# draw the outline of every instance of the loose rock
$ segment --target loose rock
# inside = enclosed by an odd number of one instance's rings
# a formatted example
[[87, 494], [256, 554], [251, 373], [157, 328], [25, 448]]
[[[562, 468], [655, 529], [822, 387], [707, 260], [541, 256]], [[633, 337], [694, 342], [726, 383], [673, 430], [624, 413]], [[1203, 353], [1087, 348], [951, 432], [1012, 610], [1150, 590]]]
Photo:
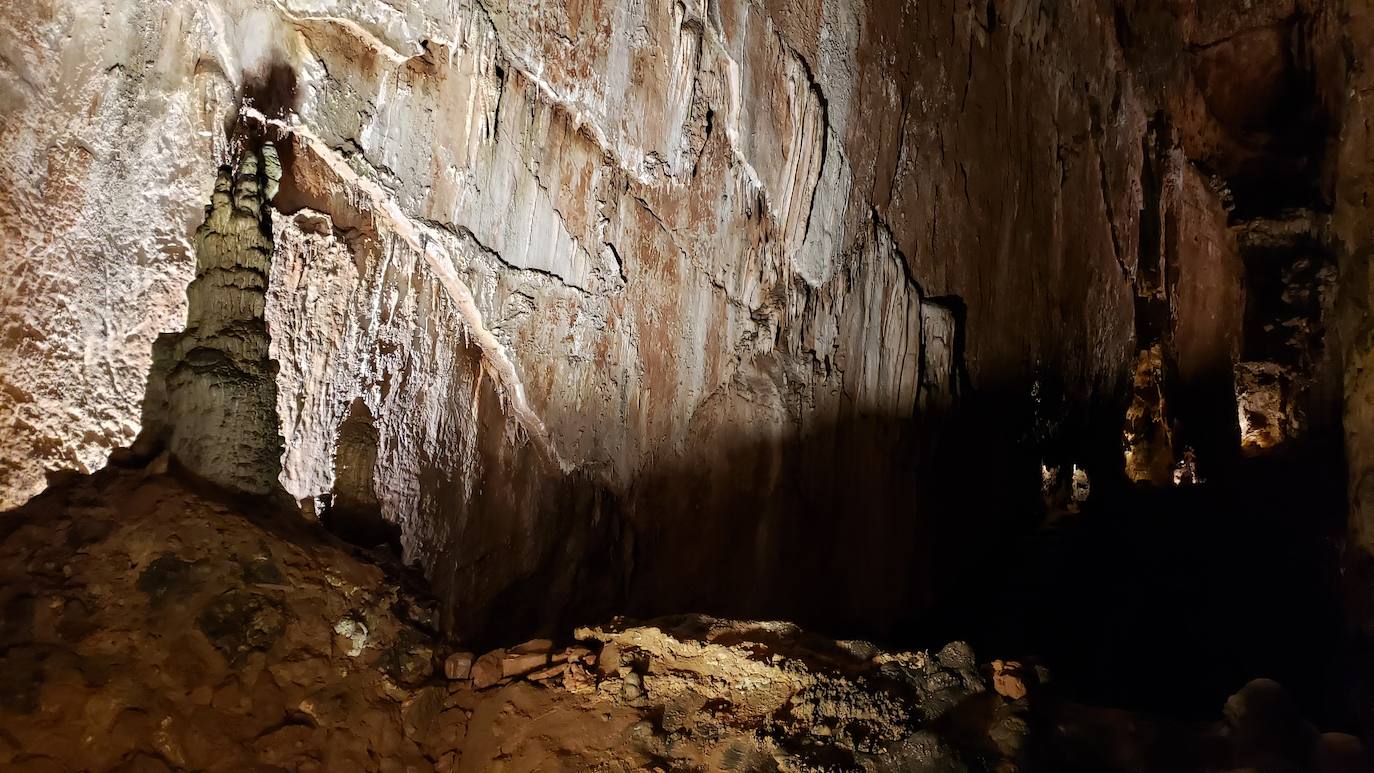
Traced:
[[487, 653], [477, 659], [473, 664], [470, 672], [473, 684], [478, 689], [485, 689], [498, 683], [503, 677], [503, 662], [506, 656], [505, 650], [498, 649]]
[[446, 658], [444, 664], [444, 672], [447, 679], [454, 680], [461, 680], [470, 678], [474, 659], [473, 653], [468, 652], [456, 652]]
[[547, 654], [526, 654], [508, 653], [501, 663], [502, 676], [507, 678], [519, 676], [544, 667], [550, 662]]

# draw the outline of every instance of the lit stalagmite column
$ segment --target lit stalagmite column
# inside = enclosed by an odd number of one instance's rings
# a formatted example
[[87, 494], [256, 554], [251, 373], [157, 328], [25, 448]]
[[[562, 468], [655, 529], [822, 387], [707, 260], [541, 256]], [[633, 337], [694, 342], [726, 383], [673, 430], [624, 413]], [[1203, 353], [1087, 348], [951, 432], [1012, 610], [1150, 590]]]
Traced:
[[155, 345], [144, 422], [151, 439], [160, 440], [179, 464], [199, 477], [231, 490], [263, 495], [277, 488], [282, 447], [276, 415], [275, 363], [269, 358], [269, 334], [263, 317], [272, 251], [270, 216], [266, 203], [281, 176], [275, 148], [268, 142], [259, 149], [245, 148], [236, 168], [221, 167], [205, 220], [196, 233], [197, 276], [188, 288], [188, 317], [185, 331], [160, 337]]

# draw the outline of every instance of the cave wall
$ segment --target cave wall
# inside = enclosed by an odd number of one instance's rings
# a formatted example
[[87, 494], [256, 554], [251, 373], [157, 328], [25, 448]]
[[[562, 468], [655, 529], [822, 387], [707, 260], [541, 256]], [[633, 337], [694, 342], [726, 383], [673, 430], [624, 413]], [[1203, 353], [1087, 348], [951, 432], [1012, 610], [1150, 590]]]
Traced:
[[[309, 513], [322, 515], [334, 488], [341, 429], [360, 400], [378, 436], [372, 482], [382, 518], [399, 526], [406, 557], [424, 567], [453, 605], [456, 629], [486, 630], [513, 612], [548, 620], [575, 603], [688, 608], [734, 598], [729, 612], [872, 621], [929, 604], [933, 556], [946, 548], [919, 475], [948, 451], [937, 440], [970, 395], [1024, 395], [1038, 372], [1057, 373], [1067, 401], [1116, 409], [1136, 359], [1137, 305], [1163, 285], [1139, 283], [1141, 265], [1187, 278], [1173, 307], [1191, 373], [1230, 372], [1236, 321], [1225, 314], [1238, 271], [1218, 194], [1150, 122], [1156, 110], [1125, 56], [1118, 10], [1107, 2], [544, 3], [215, 2], [155, 4], [86, 0], [21, 0], [0, 10], [7, 55], [0, 67], [0, 222], [8, 283], [1, 341], [4, 505], [33, 496], [51, 469], [93, 469], [136, 435], [154, 337], [183, 329], [195, 263], [190, 240], [220, 165], [235, 160], [229, 127], [246, 124], [276, 140], [284, 172], [270, 217], [273, 251], [265, 307], [284, 450], [280, 486]], [[988, 467], [986, 489], [1020, 472]], [[977, 490], [961, 506], [979, 513]]]
[[[1348, 497], [1350, 512], [1345, 553], [1344, 588], [1349, 598], [1352, 624], [1364, 633], [1363, 660], [1368, 663], [1369, 642], [1374, 641], [1374, 315], [1374, 276], [1369, 269], [1374, 250], [1374, 214], [1371, 210], [1370, 194], [1374, 184], [1374, 152], [1370, 94], [1374, 81], [1369, 52], [1374, 44], [1374, 9], [1368, 3], [1350, 2], [1347, 12], [1343, 43], [1349, 70], [1337, 151], [1332, 162], [1334, 189], [1331, 234], [1337, 246], [1340, 274], [1337, 319], [1332, 340], [1343, 358], [1344, 436], [1349, 478]], [[1362, 706], [1366, 722], [1374, 722], [1374, 707]]]
[[[186, 287], [194, 275], [195, 260], [190, 242], [214, 185], [217, 162], [227, 142], [218, 122], [234, 106], [234, 85], [198, 55], [210, 43], [211, 13], [186, 4], [18, 2], [0, 8], [0, 44], [6, 52], [0, 71], [0, 249], [7, 280], [0, 292], [3, 320], [0, 415], [5, 437], [0, 472], [0, 506], [11, 507], [42, 491], [47, 470], [92, 470], [103, 466], [111, 449], [132, 443], [140, 428], [140, 405], [151, 361], [152, 341], [161, 333], [180, 330], [186, 314]], [[224, 56], [237, 57], [232, 41], [224, 41]]]

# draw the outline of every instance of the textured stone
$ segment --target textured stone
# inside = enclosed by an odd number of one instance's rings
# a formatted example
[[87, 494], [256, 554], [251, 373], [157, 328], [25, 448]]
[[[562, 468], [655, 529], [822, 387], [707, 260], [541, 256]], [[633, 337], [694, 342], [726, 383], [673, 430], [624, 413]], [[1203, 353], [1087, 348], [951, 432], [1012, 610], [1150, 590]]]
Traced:
[[449, 655], [444, 662], [444, 671], [445, 677], [451, 680], [464, 680], [470, 678], [474, 659], [473, 654], [468, 652], [458, 652]]
[[[1010, 701], [997, 694], [998, 672], [1030, 681], [1032, 670], [1003, 661], [980, 665], [971, 647], [957, 642], [936, 651], [887, 651], [861, 642], [837, 642], [785, 622], [727, 620], [691, 615], [574, 631], [577, 640], [600, 643], [603, 659], [619, 651], [618, 668], [599, 676], [583, 666], [584, 654], [519, 679], [499, 680], [501, 662], [524, 656], [497, 649], [477, 660], [474, 677], [488, 664], [498, 680], [398, 682], [391, 653], [421, 651], [428, 636], [395, 611], [406, 592], [387, 574], [339, 541], [314, 530], [259, 526], [263, 504], [251, 501], [252, 517], [192, 491], [174, 478], [114, 468], [56, 488], [12, 514], [23, 526], [0, 535], [0, 586], [27, 599], [66, 599], [62, 607], [5, 603], [0, 658], [0, 768], [15, 769], [116, 770], [144, 757], [188, 769], [369, 770], [382, 757], [402, 769], [428, 770], [436, 764], [476, 769], [630, 770], [664, 764], [699, 770], [780, 769], [785, 770], [1035, 769], [1030, 752], [1077, 760], [1090, 770], [1218, 770], [1241, 763], [1266, 769], [1361, 770], [1364, 751], [1351, 736], [1317, 735], [1276, 683], [1251, 683], [1228, 703], [1225, 723], [1161, 723], [1156, 716], [1067, 704], [1052, 691], [1036, 690]], [[149, 565], [192, 566], [204, 583], [156, 609], [139, 589]], [[73, 499], [108, 502], [101, 512], [119, 526], [90, 530], [79, 546], [61, 537], [69, 525], [61, 514]], [[242, 556], [272, 555], [290, 591], [273, 602], [243, 572]], [[342, 620], [366, 620], [368, 646], [359, 655], [328, 645]], [[76, 642], [62, 638], [41, 618], [50, 612], [64, 616], [78, 607], [90, 634]], [[72, 579], [28, 570], [32, 561], [72, 565]], [[1031, 745], [1029, 727], [1046, 728]]]
[[549, 661], [548, 655], [539, 653], [533, 654], [521, 654], [512, 649], [501, 661], [501, 670], [503, 679], [525, 675], [537, 669], [541, 669], [548, 665]]
[[250, 651], [270, 649], [282, 636], [289, 621], [281, 604], [275, 600], [259, 594], [240, 591], [230, 591], [216, 598], [197, 619], [197, 625], [210, 641], [231, 661], [241, 661]]
[[1123, 439], [1126, 475], [1134, 482], [1161, 485], [1168, 483], [1171, 479], [1174, 462], [1173, 455], [1173, 424], [1165, 397], [1165, 379], [1162, 346], [1157, 344], [1139, 352], [1133, 383], [1132, 398], [1127, 411]]
[[[1349, 542], [1346, 558], [1347, 587], [1356, 605], [1355, 615], [1367, 637], [1374, 638], [1374, 317], [1367, 312], [1374, 302], [1374, 277], [1368, 256], [1374, 244], [1374, 201], [1369, 194], [1374, 185], [1372, 102], [1370, 96], [1374, 81], [1374, 68], [1366, 57], [1353, 60], [1337, 82], [1348, 88], [1340, 129], [1340, 144], [1331, 165], [1335, 171], [1332, 231], [1339, 245], [1338, 256], [1341, 280], [1336, 316], [1345, 367], [1342, 388], [1344, 446], [1348, 464]], [[1374, 13], [1361, 3], [1341, 23], [1342, 32], [1354, 50], [1367, 50], [1374, 41]]]
[[[224, 0], [205, 6], [118, 8], [106, 27], [98, 0], [24, 0], [5, 7], [25, 54], [4, 64], [14, 117], [0, 134], [5, 182], [6, 260], [25, 300], [6, 316], [5, 360], [19, 364], [0, 397], [15, 429], [3, 455], [9, 504], [37, 492], [47, 469], [93, 469], [138, 431], [154, 335], [180, 329], [186, 283], [196, 303], [257, 316], [256, 287], [215, 285], [191, 263], [189, 226], [212, 191], [215, 168], [245, 155], [223, 127], [249, 124], [274, 139], [258, 166], [258, 194], [273, 200], [263, 319], [272, 339], [243, 338], [244, 349], [176, 352], [157, 368], [212, 351], [229, 352], [233, 368], [213, 377], [240, 416], [214, 413], [191, 380], [169, 390], [173, 454], [217, 482], [254, 493], [273, 488], [272, 455], [215, 441], [227, 420], [255, 425], [232, 440], [270, 449], [275, 436], [256, 429], [273, 409], [258, 378], [275, 361], [275, 416], [285, 449], [277, 483], [316, 514], [366, 512], [368, 522], [398, 528], [406, 559], [423, 565], [452, 609], [449, 626], [475, 632], [495, 623], [494, 601], [519, 577], [539, 576], [541, 589], [503, 601], [545, 620], [578, 576], [558, 556], [608, 551], [607, 574], [583, 589], [593, 608], [626, 570], [613, 534], [634, 533], [644, 595], [634, 603], [690, 606], [727, 588], [752, 588], [741, 608], [781, 610], [794, 595], [789, 567], [821, 559], [781, 536], [823, 523], [792, 523], [787, 512], [827, 513], [858, 500], [861, 528], [834, 528], [837, 555], [867, 557], [849, 587], [811, 587], [814, 610], [861, 617], [918, 607], [929, 590], [908, 545], [922, 543], [920, 522], [884, 516], [913, 495], [902, 474], [921, 422], [934, 424], [972, 384], [1024, 386], [1032, 363], [1060, 364], [1080, 396], [1129, 369], [1139, 141], [1146, 115], [1114, 40], [1112, 16], [1088, 1], [1052, 15], [942, 4], [917, 14], [859, 2], [765, 9], [738, 3], [552, 5], [536, 14], [521, 4], [339, 2], [325, 12]], [[837, 465], [855, 467], [856, 491], [795, 491], [780, 481]], [[719, 579], [692, 589], [677, 580], [699, 560], [675, 549], [689, 532], [706, 541]], [[753, 492], [777, 502], [748, 540], [733, 531]], [[704, 517], [678, 510], [677, 487], [711, 491]], [[88, 54], [73, 71], [42, 40], [71, 39]], [[898, 573], [908, 576], [850, 610], [856, 588]], [[377, 437], [375, 458], [356, 444], [354, 417], [366, 414]], [[77, 267], [56, 284], [36, 284], [50, 255]], [[472, 570], [494, 545], [512, 546], [506, 566]], [[108, 369], [90, 364], [100, 341], [115, 341]], [[183, 336], [215, 323], [193, 308]], [[120, 217], [113, 201], [137, 201], [140, 217]], [[40, 192], [29, 181], [44, 167], [53, 183]], [[135, 143], [104, 128], [138, 125]]]
[[423, 683], [430, 677], [434, 670], [432, 643], [427, 636], [413, 629], [407, 629], [400, 632], [391, 648], [387, 652], [383, 662], [383, 667], [392, 678], [402, 685], [412, 686]]
[[1294, 398], [1297, 387], [1290, 371], [1277, 363], [1269, 362], [1243, 362], [1237, 364], [1235, 377], [1237, 406], [1241, 436], [1241, 446], [1246, 452], [1253, 453], [1276, 448], [1299, 433], [1299, 427]]
[[269, 143], [262, 149], [243, 150], [236, 169], [222, 167], [204, 221], [196, 233], [197, 278], [187, 287], [188, 314], [186, 331], [160, 336], [154, 346], [140, 442], [151, 447], [166, 445], [173, 457], [190, 472], [233, 491], [263, 495], [277, 490], [282, 446], [277, 424], [275, 367], [269, 359], [269, 336], [264, 314], [273, 247], [265, 187], [271, 180], [262, 168], [261, 155], [277, 158]]
[[554, 679], [563, 676], [567, 668], [567, 664], [556, 664], [545, 668], [528, 673], [525, 678], [531, 681], [545, 681]]
[[547, 657], [552, 651], [553, 647], [553, 642], [548, 639], [533, 639], [511, 647], [507, 649], [510, 654], [525, 655], [542, 655]]
[[1017, 700], [1026, 696], [1027, 690], [1025, 682], [1021, 675], [1022, 664], [1016, 661], [1005, 661], [998, 659], [991, 662], [992, 676], [992, 687], [1000, 695], [1010, 700]]
[[[568, 617], [695, 608], [894, 627], [917, 620], [949, 583], [932, 568], [973, 550], [941, 528], [950, 512], [912, 473], [973, 468], [974, 454], [939, 442], [952, 417], [1023, 397], [1039, 372], [1057, 374], [1067, 403], [1106, 420], [1090, 433], [1113, 434], [1130, 397], [1129, 476], [1158, 483], [1173, 479], [1173, 452], [1192, 444], [1203, 466], [1219, 458], [1192, 437], [1206, 423], [1234, 430], [1240, 258], [1227, 218], [1288, 181], [1334, 180], [1330, 230], [1314, 215], [1306, 236], [1332, 244], [1340, 260], [1352, 562], [1367, 554], [1367, 247], [1364, 75], [1365, 12], [1317, 2], [1258, 2], [1243, 15], [1221, 4], [880, 2], [634, 4], [412, 2], [133, 4], [98, 0], [19, 0], [0, 9], [10, 54], [0, 64], [0, 229], [7, 286], [1, 319], [0, 502], [16, 505], [42, 488], [48, 471], [95, 469], [139, 432], [166, 441], [178, 466], [238, 492], [286, 492], [308, 514], [369, 546], [393, 546], [428, 575], [444, 604], [436, 629], [517, 639]], [[1285, 104], [1292, 67], [1313, 81], [1313, 126], [1327, 119], [1344, 133], [1324, 170], [1311, 152], [1278, 164], [1260, 120]], [[972, 534], [984, 526], [1021, 467], [990, 463], [956, 509]], [[1016, 414], [979, 439], [991, 459], [1015, 454]], [[1078, 460], [1033, 452], [1067, 477]], [[1320, 339], [1325, 329], [1305, 317], [1293, 335]], [[1191, 403], [1172, 394], [1202, 384], [1212, 397]], [[1130, 393], [1143, 352], [1150, 379]]]
[[494, 650], [483, 655], [474, 662], [471, 669], [471, 674], [473, 686], [478, 689], [485, 689], [498, 683], [504, 677], [503, 668], [505, 657], [505, 650]]

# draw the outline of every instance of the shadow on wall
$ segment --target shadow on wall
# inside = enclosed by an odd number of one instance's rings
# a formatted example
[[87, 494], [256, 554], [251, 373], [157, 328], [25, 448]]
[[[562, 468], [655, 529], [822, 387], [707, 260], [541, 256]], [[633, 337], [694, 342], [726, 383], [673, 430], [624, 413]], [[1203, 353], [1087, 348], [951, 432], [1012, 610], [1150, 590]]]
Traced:
[[[782, 361], [760, 361], [743, 370], [768, 383], [732, 383], [729, 398], [700, 408], [682, 450], [650, 461], [625, 489], [609, 488], [594, 471], [563, 472], [531, 443], [521, 441], [474, 344], [445, 360], [446, 396], [417, 406], [401, 378], [375, 402], [383, 458], [388, 454], [387, 428], [410, 423], [421, 410], [446, 428], [413, 439], [399, 463], [394, 453], [380, 464], [404, 464], [402, 507], [386, 510], [403, 513], [404, 543], [423, 564], [445, 606], [444, 630], [471, 644], [504, 643], [537, 633], [563, 634], [572, 626], [618, 614], [702, 611], [753, 617], [789, 617], [848, 635], [891, 636], [929, 610], [936, 593], [936, 565], [964, 565], [944, 536], [1009, 507], [943, 508], [924, 504], [947, 486], [941, 475], [962, 469], [942, 456], [940, 439], [959, 390], [954, 374], [962, 360], [963, 307], [955, 298], [920, 298], [921, 329], [940, 339], [922, 347], [947, 354], [911, 380], [906, 415], [862, 414], [842, 397], [833, 397], [828, 420], [801, 419], [820, 412], [793, 408]], [[375, 215], [335, 198], [343, 188], [306, 175], [288, 173], [275, 203], [284, 212], [304, 207], [331, 213], [334, 232], [372, 239]], [[1007, 469], [1033, 474], [1034, 466], [999, 465], [973, 482], [975, 502], [1017, 488], [985, 485]], [[286, 142], [281, 159], [290, 173], [296, 147]], [[935, 514], [949, 512], [961, 525], [935, 522]], [[338, 466], [347, 467], [345, 448], [351, 441], [341, 437]], [[373, 491], [384, 504], [397, 491]]]
[[[480, 478], [470, 499], [449, 496], [435, 502], [443, 532], [433, 538], [446, 547], [434, 566], [436, 590], [451, 611], [450, 632], [498, 643], [539, 632], [559, 635], [574, 625], [623, 613], [642, 618], [687, 611], [743, 618], [787, 619], [836, 636], [945, 643], [929, 623], [938, 603], [971, 585], [967, 576], [983, 572], [981, 557], [1014, 532], [1007, 521], [1031, 512], [1037, 487], [1034, 464], [1023, 460], [1022, 425], [1002, 420], [971, 422], [961, 417], [955, 401], [963, 386], [961, 341], [951, 341], [953, 382], [924, 384], [908, 416], [864, 412], [841, 400], [834, 418], [801, 424], [762, 394], [785, 393], [785, 385], [770, 383], [783, 369], [767, 355], [748, 370], [769, 384], [733, 383], [727, 397], [710, 399], [698, 410], [682, 453], [640, 469], [626, 492], [612, 491], [586, 473], [562, 474], [525, 444], [508, 442], [506, 418], [487, 379], [478, 398]], [[422, 497], [455, 490], [448, 471], [436, 468], [425, 472]], [[952, 306], [955, 332], [963, 328], [960, 309]]]
[[348, 415], [339, 429], [335, 462], [333, 497], [322, 516], [322, 522], [328, 529], [352, 543], [366, 547], [385, 545], [397, 555], [401, 554], [400, 528], [384, 519], [375, 488], [375, 472], [380, 438], [371, 412], [361, 398], [356, 398], [350, 405]]
[[937, 495], [939, 441], [932, 427], [902, 416], [861, 416], [776, 437], [748, 438], [748, 427], [734, 427], [740, 434], [697, 448], [682, 461], [642, 472], [628, 497], [626, 521], [633, 527], [627, 607], [635, 615], [649, 616], [689, 609], [729, 617], [790, 619], [813, 629], [843, 636], [891, 637], [929, 611], [936, 600], [938, 557], [956, 548], [942, 541], [950, 529], [938, 519], [955, 514], [931, 504]]
[[[433, 572], [438, 595], [449, 603], [449, 631], [479, 643], [509, 641], [536, 633], [564, 634], [571, 626], [620, 614], [644, 617], [689, 611], [744, 618], [787, 619], [836, 636], [907, 639], [929, 615], [941, 590], [960, 585], [946, 575], [970, 567], [989, 543], [972, 538], [979, 531], [998, 529], [989, 516], [1014, 510], [990, 505], [1023, 487], [987, 484], [970, 495], [969, 509], [950, 506], [952, 464], [941, 457], [941, 431], [906, 417], [868, 416], [779, 437], [734, 436], [700, 447], [678, 462], [642, 471], [627, 494], [619, 497], [579, 472], [566, 476], [549, 471], [527, 444], [513, 445], [503, 440], [504, 420], [494, 399], [482, 396], [482, 481], [467, 504], [452, 496], [441, 503], [443, 522], [454, 525]], [[426, 470], [425, 490], [453, 490], [442, 469]]]
[[[427, 573], [440, 600], [443, 633], [473, 645], [504, 644], [537, 634], [563, 635], [575, 625], [619, 614], [625, 583], [625, 537], [618, 500], [583, 472], [565, 474], [530, 442], [512, 441], [508, 418], [491, 377], [480, 372], [477, 392], [476, 477], [466, 498], [460, 473], [434, 461], [420, 469], [419, 511], [436, 513], [435, 524], [417, 524], [438, 547]], [[456, 458], [445, 449], [432, 449], [428, 456], [432, 461]], [[479, 372], [480, 355], [470, 346], [466, 354]]]
[[[994, 438], [975, 432], [951, 454], [945, 448], [960, 428], [950, 403], [927, 402], [923, 417], [857, 414], [846, 408], [836, 418], [798, 430], [790, 418], [760, 410], [743, 383], [722, 407], [700, 411], [682, 456], [643, 468], [625, 492], [611, 490], [590, 472], [563, 473], [531, 443], [515, 441], [492, 379], [479, 375], [474, 397], [477, 424], [473, 449], [430, 448], [419, 474], [417, 511], [432, 514], [427, 523], [407, 524], [408, 539], [437, 546], [425, 566], [445, 607], [444, 630], [474, 646], [503, 643], [537, 634], [563, 635], [573, 626], [624, 614], [642, 617], [687, 611], [751, 618], [789, 619], [839, 636], [907, 639], [922, 626], [941, 593], [964, 584], [956, 575], [978, 565], [994, 534], [1006, 533], [1000, 515], [1027, 511], [1010, 505], [1011, 498], [1037, 491], [1033, 464], [1014, 464], [998, 455], [1014, 453], [1014, 436]], [[475, 456], [474, 477], [465, 482], [447, 460]], [[480, 374], [478, 351], [469, 349], [469, 367]], [[978, 465], [967, 464], [974, 452], [982, 455]], [[1013, 485], [1010, 476], [1020, 474], [1025, 485]], [[759, 372], [777, 372], [765, 362]]]

